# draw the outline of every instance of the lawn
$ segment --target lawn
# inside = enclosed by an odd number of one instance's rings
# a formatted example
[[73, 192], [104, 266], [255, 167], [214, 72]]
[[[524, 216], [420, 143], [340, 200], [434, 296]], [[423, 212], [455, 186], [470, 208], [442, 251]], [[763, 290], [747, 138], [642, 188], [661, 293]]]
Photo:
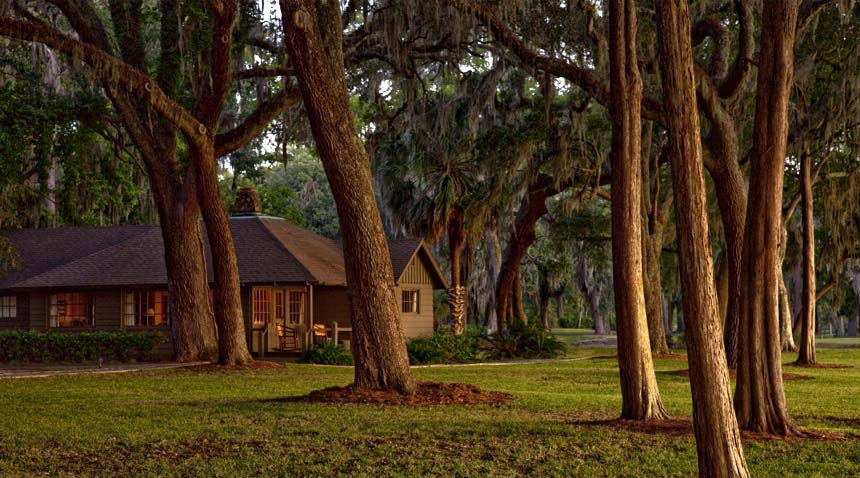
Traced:
[[[466, 382], [515, 394], [516, 402], [502, 406], [396, 408], [364, 405], [314, 405], [284, 400], [319, 388], [350, 383], [351, 369], [289, 364], [280, 369], [207, 372], [172, 370], [113, 375], [0, 380], [0, 477], [50, 476], [139, 477], [385, 477], [389, 476], [532, 477], [689, 477], [695, 474], [696, 462], [693, 438], [636, 433], [583, 423], [590, 420], [615, 417], [620, 407], [616, 361], [606, 357], [612, 350], [578, 349], [571, 354], [584, 360], [524, 365], [417, 369], [415, 373], [422, 380]], [[860, 435], [860, 350], [820, 350], [820, 361], [854, 365], [849, 369], [790, 369], [815, 379], [786, 382], [789, 407], [801, 427]], [[860, 477], [860, 439], [841, 441], [795, 441], [745, 442], [745, 450], [754, 477]], [[684, 360], [657, 359], [659, 384], [669, 413], [680, 418], [691, 414], [687, 379], [667, 372], [687, 368]]]

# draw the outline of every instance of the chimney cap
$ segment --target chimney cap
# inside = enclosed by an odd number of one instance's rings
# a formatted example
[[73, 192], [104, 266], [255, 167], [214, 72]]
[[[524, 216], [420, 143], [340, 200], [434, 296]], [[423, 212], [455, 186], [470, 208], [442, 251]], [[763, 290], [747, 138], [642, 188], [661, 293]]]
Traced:
[[233, 216], [256, 216], [262, 214], [262, 206], [259, 194], [255, 188], [251, 187], [244, 187], [239, 190], [235, 199], [233, 210]]

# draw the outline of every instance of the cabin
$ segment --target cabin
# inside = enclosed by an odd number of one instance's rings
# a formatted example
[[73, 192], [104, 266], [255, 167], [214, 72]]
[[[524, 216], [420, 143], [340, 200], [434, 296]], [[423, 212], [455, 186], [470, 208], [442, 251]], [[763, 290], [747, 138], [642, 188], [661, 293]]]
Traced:
[[[0, 329], [47, 330], [67, 332], [124, 330], [129, 331], [160, 331], [170, 337], [171, 312], [161, 231], [158, 226], [129, 225], [109, 227], [70, 227], [6, 230], [1, 233], [15, 246], [18, 266], [0, 277]], [[239, 270], [243, 312], [249, 348], [257, 357], [275, 353], [296, 353], [322, 341], [332, 340], [349, 347], [352, 329], [343, 252], [340, 242], [316, 234], [284, 219], [261, 215], [259, 198], [252, 189], [244, 189], [239, 193], [230, 223], [235, 245]], [[407, 338], [431, 335], [434, 330], [433, 291], [448, 287], [429, 248], [419, 239], [396, 239], [388, 242], [400, 304], [402, 328]], [[167, 340], [159, 354], [170, 355], [173, 347]], [[207, 243], [207, 262], [212, 263]], [[209, 267], [209, 281], [214, 281]]]

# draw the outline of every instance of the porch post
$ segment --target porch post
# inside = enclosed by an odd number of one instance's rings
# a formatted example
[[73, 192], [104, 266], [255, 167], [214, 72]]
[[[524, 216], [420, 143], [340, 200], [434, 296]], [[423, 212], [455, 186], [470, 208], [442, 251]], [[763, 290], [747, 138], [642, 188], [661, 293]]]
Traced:
[[307, 287], [308, 291], [308, 304], [306, 309], [308, 314], [308, 320], [309, 326], [306, 332], [305, 337], [305, 349], [313, 347], [313, 334], [314, 320], [313, 297], [313, 284], [308, 283]]

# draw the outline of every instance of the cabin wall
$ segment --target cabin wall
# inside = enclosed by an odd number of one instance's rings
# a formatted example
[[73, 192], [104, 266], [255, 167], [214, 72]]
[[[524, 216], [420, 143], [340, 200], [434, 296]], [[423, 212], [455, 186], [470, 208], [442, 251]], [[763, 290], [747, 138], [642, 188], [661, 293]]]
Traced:
[[334, 322], [337, 322], [339, 327], [351, 327], [350, 310], [346, 287], [333, 287], [315, 286], [313, 290], [313, 311], [314, 315], [313, 324], [322, 324], [332, 328]]
[[432, 279], [427, 264], [418, 256], [415, 256], [404, 271], [396, 290], [399, 305], [401, 303], [403, 290], [419, 290], [418, 313], [411, 313], [401, 312], [401, 322], [403, 327], [404, 335], [408, 338], [433, 335], [434, 329], [434, 307]]

